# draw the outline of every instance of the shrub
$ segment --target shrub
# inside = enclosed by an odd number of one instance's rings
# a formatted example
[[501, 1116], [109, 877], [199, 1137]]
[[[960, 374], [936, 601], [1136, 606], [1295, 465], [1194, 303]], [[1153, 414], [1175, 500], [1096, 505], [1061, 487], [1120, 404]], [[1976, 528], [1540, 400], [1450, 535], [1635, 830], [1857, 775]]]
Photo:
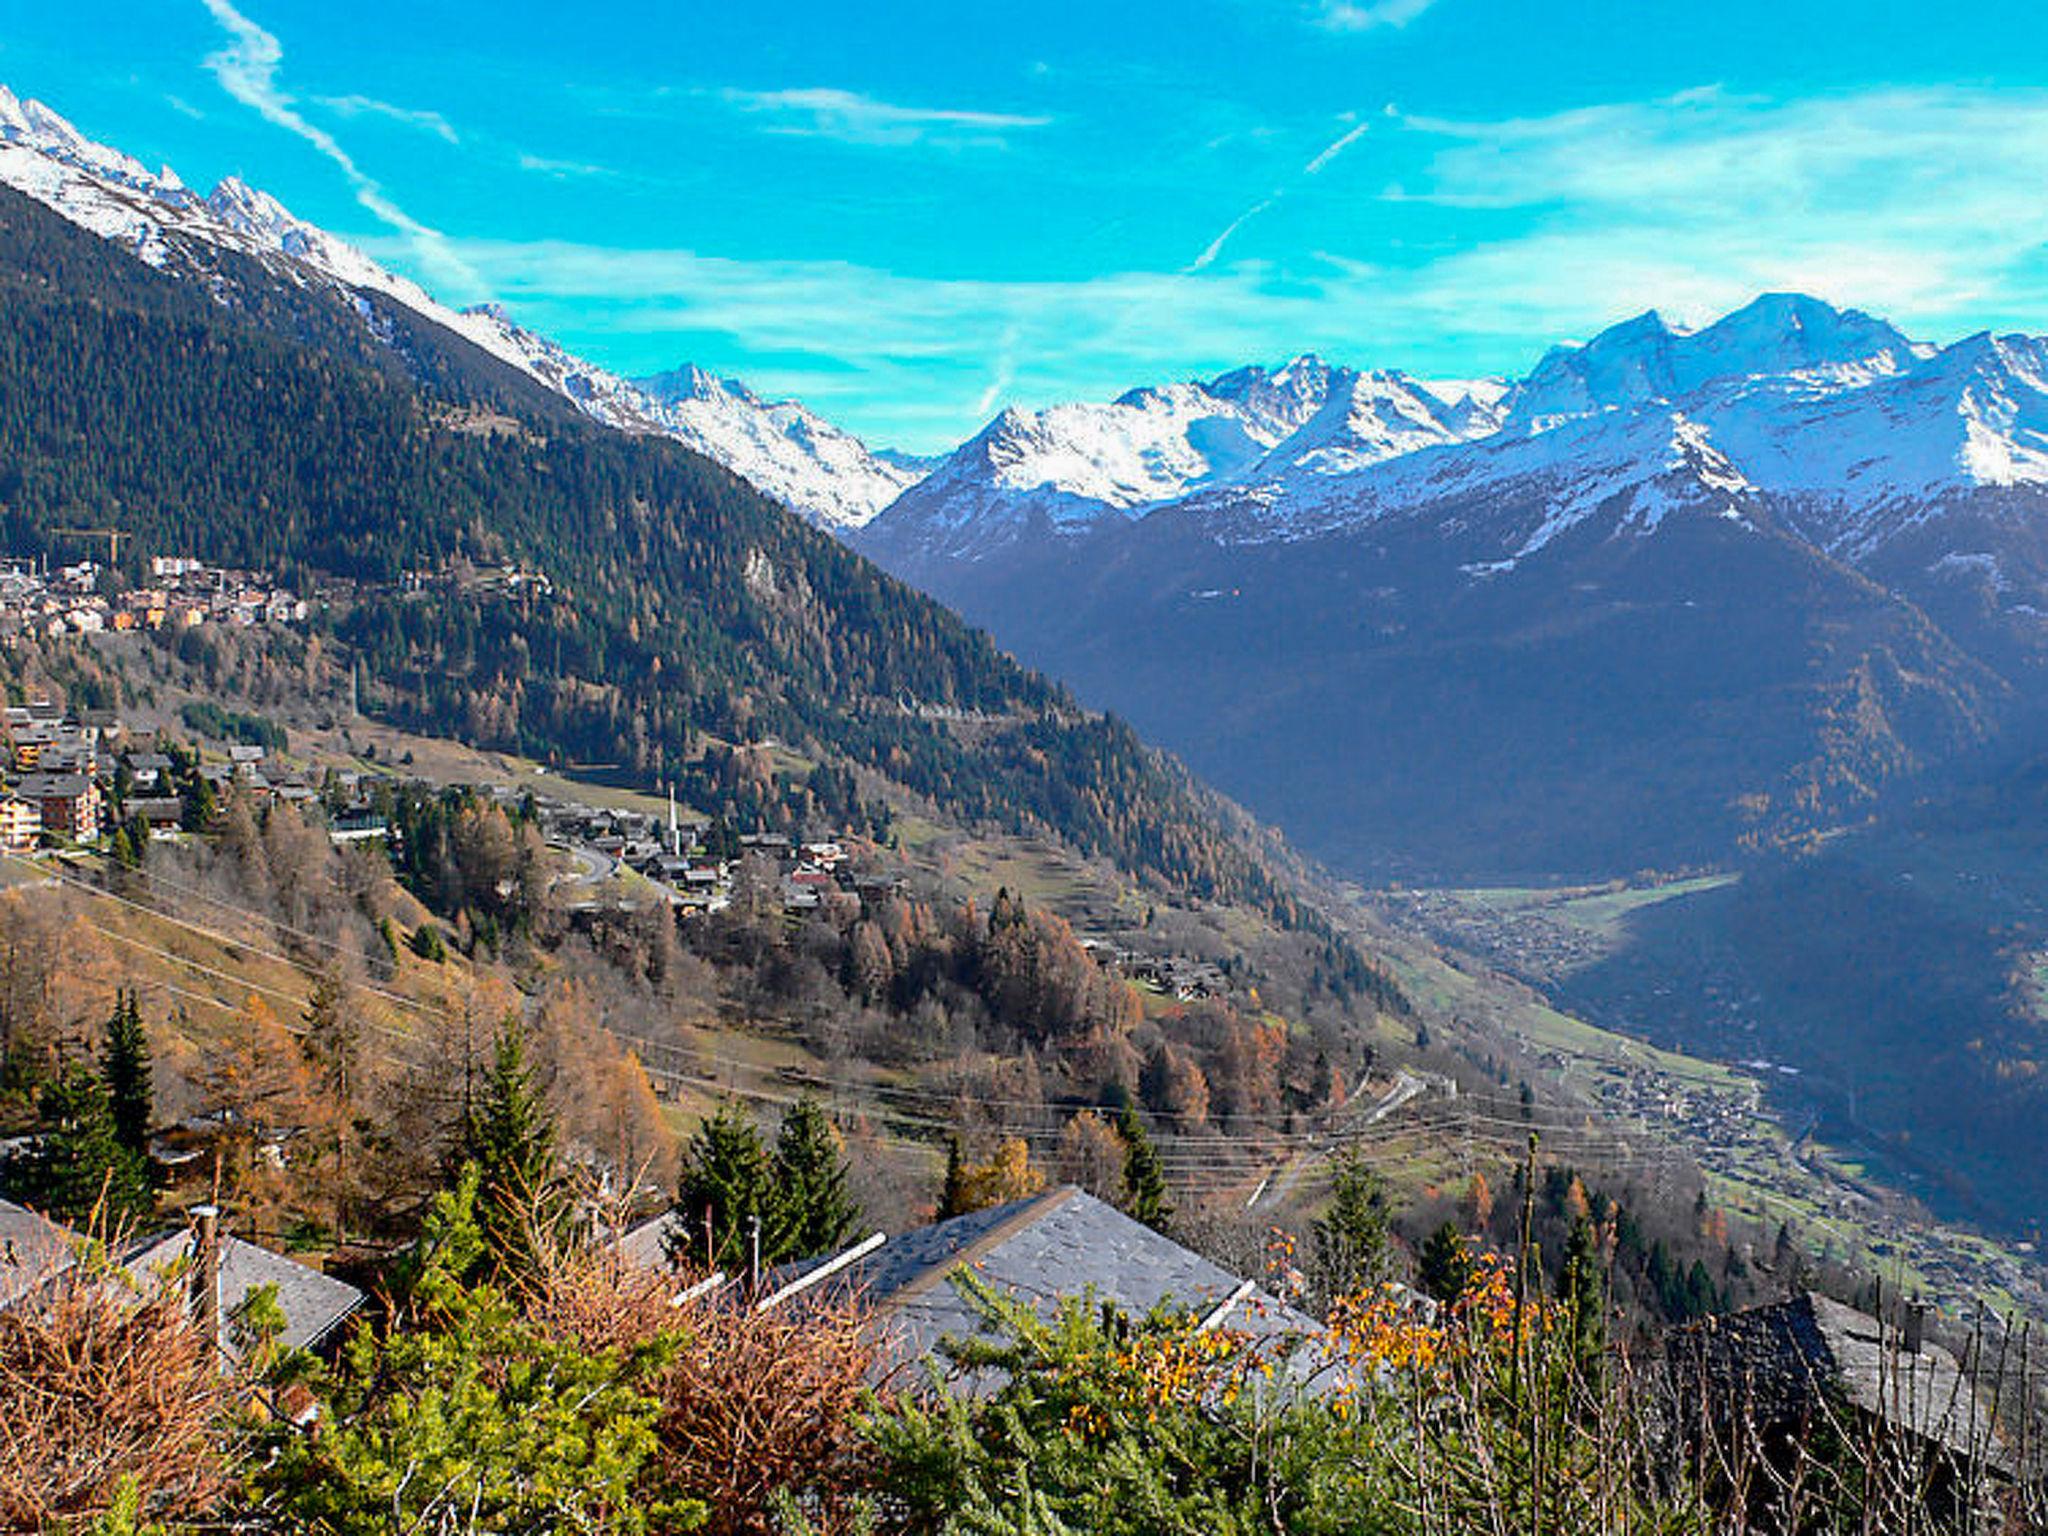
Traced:
[[[228, 1484], [223, 1444], [225, 1391], [208, 1344], [187, 1317], [181, 1278], [172, 1272], [138, 1279], [114, 1267], [97, 1244], [81, 1244], [74, 1264], [34, 1294], [0, 1311], [0, 1530], [29, 1530], [91, 1520], [125, 1508], [130, 1519], [188, 1518], [208, 1512]], [[65, 1258], [55, 1247], [46, 1258], [54, 1266]]]

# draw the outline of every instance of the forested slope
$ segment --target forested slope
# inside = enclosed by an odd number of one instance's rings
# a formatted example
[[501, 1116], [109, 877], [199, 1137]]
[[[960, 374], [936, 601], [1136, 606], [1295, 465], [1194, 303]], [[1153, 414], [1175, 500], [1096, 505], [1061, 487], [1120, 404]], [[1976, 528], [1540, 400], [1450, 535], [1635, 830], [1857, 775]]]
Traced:
[[[1203, 896], [1248, 900], [1292, 922], [1302, 916], [1274, 876], [1221, 827], [1202, 790], [1115, 719], [1084, 714], [1062, 690], [1018, 666], [979, 633], [687, 449], [578, 423], [468, 344], [419, 322], [381, 351], [324, 294], [291, 287], [258, 263], [226, 264], [211, 296], [153, 271], [13, 193], [0, 203], [0, 519], [11, 552], [78, 552], [49, 534], [57, 526], [118, 526], [143, 549], [275, 570], [304, 587], [326, 573], [364, 584], [343, 626], [365, 664], [368, 696], [406, 723], [459, 732], [488, 745], [615, 761], [653, 779], [676, 767], [706, 735], [741, 743], [774, 737], [881, 771], [963, 821], [1046, 828], [1145, 877]], [[553, 600], [523, 600], [451, 586], [408, 600], [399, 578], [464, 562], [520, 562], [553, 578]], [[918, 705], [990, 716], [965, 732]]]

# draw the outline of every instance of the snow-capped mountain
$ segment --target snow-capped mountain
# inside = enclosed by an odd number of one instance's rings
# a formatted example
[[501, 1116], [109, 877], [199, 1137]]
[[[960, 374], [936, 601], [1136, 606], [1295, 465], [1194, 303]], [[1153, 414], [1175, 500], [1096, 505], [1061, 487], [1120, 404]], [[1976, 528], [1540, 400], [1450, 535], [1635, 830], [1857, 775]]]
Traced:
[[888, 541], [902, 552], [976, 559], [1037, 529], [1068, 536], [1226, 487], [1253, 488], [1290, 476], [1307, 485], [1429, 447], [1463, 441], [1497, 427], [1495, 393], [1480, 385], [1440, 390], [1396, 372], [1361, 373], [1307, 354], [1277, 368], [1244, 367], [1213, 379], [1132, 390], [1109, 404], [1060, 404], [1034, 413], [1007, 408], [886, 511]]
[[[1914, 341], [1887, 322], [1801, 295], [1770, 294], [1696, 331], [1649, 313], [1609, 328], [1582, 345], [1553, 347], [1520, 382], [1447, 385], [1299, 359], [1278, 370], [1244, 369], [1204, 383], [1132, 391], [1113, 404], [1004, 413], [868, 528], [861, 545], [919, 579], [936, 562], [983, 559], [1038, 532], [1072, 536], [1167, 512], [1231, 546], [1293, 540], [1403, 517], [1431, 518], [1455, 503], [1461, 529], [1485, 506], [1498, 508], [1500, 553], [1467, 567], [1500, 574], [1627, 491], [1649, 504], [1670, 502], [1675, 474], [1691, 488], [1681, 500], [1710, 511], [1746, 496], [1766, 500], [1818, 547], [1856, 562], [1876, 555], [1895, 534], [1922, 525], [1940, 503], [1986, 491], [2048, 485], [2048, 340], [1978, 335], [1944, 348]], [[1662, 517], [1622, 520], [1650, 532]]]
[[1134, 722], [1334, 864], [1357, 870], [1612, 872], [1646, 856], [1680, 864], [1801, 838], [1863, 815], [1885, 789], [1973, 751], [2006, 727], [2048, 673], [2048, 340], [1986, 336], [1930, 347], [1880, 320], [1799, 295], [1768, 295], [1697, 331], [1646, 314], [1548, 354], [1519, 382], [1459, 387], [1303, 363], [998, 421], [856, 537], [861, 548], [989, 628], [1003, 644]]
[[362, 296], [377, 295], [484, 350], [610, 427], [668, 435], [717, 460], [795, 510], [830, 528], [857, 528], [918, 478], [918, 462], [878, 455], [793, 402], [769, 404], [731, 383], [703, 393], [640, 386], [589, 363], [519, 324], [496, 305], [456, 311], [339, 238], [294, 216], [278, 200], [232, 176], [202, 199], [167, 167], [154, 172], [131, 156], [90, 140], [54, 110], [0, 87], [0, 183], [15, 188], [160, 269], [208, 282], [208, 251], [227, 250], [265, 262], [294, 282], [327, 283], [349, 297], [375, 331]]
[[1820, 386], [1853, 384], [1896, 371], [1934, 350], [1917, 346], [1890, 325], [1856, 311], [1841, 311], [1803, 294], [1767, 294], [1699, 331], [1670, 325], [1654, 310], [1609, 328], [1582, 346], [1554, 347], [1505, 398], [1505, 425], [1530, 432], [1575, 416], [1685, 398], [1708, 386], [1761, 377], [1799, 377]]
[[934, 461], [870, 449], [861, 440], [830, 423], [796, 400], [766, 402], [737, 380], [719, 378], [701, 369], [688, 366], [637, 381], [636, 387], [661, 430], [733, 469], [760, 489], [833, 529], [858, 529], [927, 473]]

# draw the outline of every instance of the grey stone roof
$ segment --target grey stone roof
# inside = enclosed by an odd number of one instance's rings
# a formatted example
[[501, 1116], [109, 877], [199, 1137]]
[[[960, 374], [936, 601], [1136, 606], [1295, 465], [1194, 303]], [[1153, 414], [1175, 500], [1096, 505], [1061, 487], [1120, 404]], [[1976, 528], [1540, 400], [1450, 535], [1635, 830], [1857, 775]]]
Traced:
[[1673, 1334], [1666, 1349], [1680, 1391], [1707, 1389], [1717, 1394], [1716, 1412], [1741, 1411], [1765, 1428], [1797, 1424], [1815, 1405], [1819, 1391], [1833, 1390], [1859, 1411], [1962, 1456], [2004, 1466], [2010, 1457], [1989, 1405], [1980, 1401], [1952, 1353], [1930, 1342], [1909, 1353], [1900, 1330], [1830, 1298], [1806, 1291], [1786, 1301], [1696, 1323]]
[[[231, 1359], [238, 1357], [233, 1322], [257, 1288], [273, 1284], [287, 1323], [279, 1342], [287, 1348], [316, 1348], [365, 1303], [365, 1296], [358, 1288], [261, 1247], [230, 1236], [223, 1238], [220, 1275], [221, 1311], [225, 1322], [224, 1345]], [[126, 1268], [140, 1275], [153, 1275], [180, 1263], [191, 1251], [193, 1234], [185, 1229], [148, 1242], [127, 1259]]]
[[70, 773], [33, 773], [23, 776], [17, 787], [17, 792], [23, 799], [78, 798], [85, 793], [91, 781], [85, 775]]
[[[1207, 1314], [1240, 1290], [1239, 1278], [1072, 1185], [895, 1236], [826, 1284], [862, 1297], [895, 1332], [904, 1356], [931, 1356], [943, 1339], [986, 1335], [984, 1319], [950, 1279], [968, 1268], [993, 1290], [1029, 1304], [1048, 1316], [1062, 1298], [1090, 1295], [1137, 1318], [1166, 1303]], [[1224, 1325], [1262, 1339], [1318, 1333], [1315, 1322], [1256, 1289], [1229, 1311]]]
[[0, 1308], [9, 1307], [70, 1267], [75, 1260], [68, 1230], [19, 1205], [0, 1199]]
[[640, 1269], [661, 1270], [671, 1267], [664, 1241], [674, 1219], [672, 1212], [663, 1212], [627, 1230], [618, 1239], [619, 1254], [626, 1263]]

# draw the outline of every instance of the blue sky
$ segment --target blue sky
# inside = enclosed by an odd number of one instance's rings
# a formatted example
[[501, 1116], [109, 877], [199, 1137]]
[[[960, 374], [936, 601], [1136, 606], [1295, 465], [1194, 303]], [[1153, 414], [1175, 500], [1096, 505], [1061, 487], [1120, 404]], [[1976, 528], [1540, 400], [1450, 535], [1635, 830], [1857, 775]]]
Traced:
[[1697, 321], [1769, 288], [1795, 287], [1874, 310], [1936, 341], [1984, 328], [2048, 328], [2048, 25], [2035, 6], [1988, 1], [1934, 18], [1926, 5], [1743, 0], [1681, 5], [1595, 0], [1549, 6], [1467, 0], [1121, 0], [1113, 4], [703, 4], [252, 0], [80, 0], [67, 7], [0, 0], [0, 80], [199, 187], [235, 172], [457, 303], [491, 299], [580, 352], [629, 374], [694, 362], [809, 402], [876, 441], [929, 450], [962, 438], [1002, 403], [1035, 405], [1315, 350], [1342, 361], [1451, 376], [1526, 370], [1545, 345], [1648, 307]]

